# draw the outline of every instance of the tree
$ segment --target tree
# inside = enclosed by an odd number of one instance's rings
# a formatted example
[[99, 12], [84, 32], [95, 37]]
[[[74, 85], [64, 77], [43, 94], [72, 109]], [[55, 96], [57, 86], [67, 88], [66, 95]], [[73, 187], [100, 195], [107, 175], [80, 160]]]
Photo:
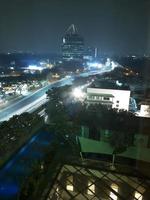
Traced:
[[39, 115], [32, 113], [34, 114], [26, 113], [22, 113], [24, 114], [14, 116], [7, 121], [0, 124], [0, 141], [1, 139], [0, 152], [1, 160], [5, 160], [7, 157], [7, 156], [12, 154], [13, 153], [12, 150], [14, 151], [18, 148], [28, 139], [31, 134], [33, 134], [33, 129], [34, 131], [35, 127], [39, 127], [39, 125], [42, 121], [42, 119]]
[[48, 91], [47, 93], [49, 100], [46, 107], [46, 111], [48, 115], [51, 126], [53, 126], [53, 130], [56, 135], [56, 138], [59, 144], [64, 146], [64, 149], [68, 148], [70, 150], [67, 152], [73, 152], [75, 153], [77, 148], [76, 141], [76, 135], [78, 134], [79, 130], [78, 126], [71, 121], [72, 115], [72, 114], [68, 108], [70, 106], [68, 102], [66, 106], [65, 104], [67, 96], [68, 95], [70, 90], [70, 86], [64, 86], [66, 87], [59, 88], [55, 88]]
[[32, 165], [32, 173], [27, 177], [26, 178], [22, 187], [21, 190], [19, 198], [20, 199], [22, 200], [33, 199], [34, 194], [38, 188], [38, 186], [40, 182], [41, 174], [43, 171], [41, 167], [41, 163], [40, 161], [38, 162], [34, 162]]
[[53, 123], [60, 121], [60, 122], [66, 120], [67, 120], [67, 113], [66, 113], [64, 104], [62, 95], [61, 90], [57, 88], [52, 88], [54, 89], [48, 90], [47, 95], [47, 97], [49, 100], [46, 106], [46, 112], [48, 116], [50, 122]]
[[114, 150], [113, 151], [112, 168], [114, 168], [114, 164], [115, 160], [117, 154], [124, 152], [129, 146], [133, 145], [135, 132], [136, 134], [138, 130], [137, 127], [137, 119], [132, 113], [122, 110], [118, 111], [120, 112], [116, 112], [113, 114], [113, 118], [109, 118], [112, 122], [112, 127], [110, 127], [111, 132], [110, 143]]

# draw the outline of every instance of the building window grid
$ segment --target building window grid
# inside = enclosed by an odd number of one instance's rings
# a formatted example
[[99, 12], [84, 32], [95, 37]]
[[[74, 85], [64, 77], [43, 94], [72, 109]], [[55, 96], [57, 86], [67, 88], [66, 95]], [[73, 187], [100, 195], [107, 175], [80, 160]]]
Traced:
[[95, 184], [93, 180], [91, 183], [91, 179], [90, 181], [88, 181], [87, 194], [90, 195], [95, 195]]
[[[70, 191], [74, 191], [73, 179], [73, 175], [72, 175], [68, 176], [68, 177], [66, 181], [66, 189]], [[70, 179], [72, 180], [69, 180]]]
[[[106, 175], [108, 179], [112, 182], [117, 185], [118, 183], [119, 182], [121, 181], [118, 181], [119, 180], [121, 180], [122, 183], [123, 182], [131, 188], [132, 188], [133, 192], [132, 190], [132, 193], [128, 193], [130, 194], [128, 195], [133, 197], [135, 190], [135, 188], [134, 188], [125, 181], [124, 180], [119, 177], [121, 176], [118, 177], [115, 173], [115, 175], [117, 178], [115, 181], [110, 178], [109, 176], [109, 172], [108, 175]], [[116, 194], [115, 190], [114, 193]], [[103, 173], [103, 172], [102, 171], [102, 173]], [[119, 194], [119, 196], [120, 196], [120, 195]], [[116, 181], [117, 180], [117, 182]]]
[[[81, 191], [77, 191], [75, 196], [73, 197], [75, 198], [80, 195], [84, 196], [87, 200], [88, 198], [86, 196], [87, 193], [85, 192], [89, 189], [91, 192], [92, 193], [93, 193], [93, 195], [97, 196], [95, 195], [96, 194], [92, 192], [92, 190], [87, 187], [89, 186], [85, 186]], [[81, 172], [81, 174], [82, 174], [82, 173]], [[84, 176], [85, 176], [85, 175], [84, 174]]]
[[110, 194], [110, 190], [112, 193], [111, 187], [107, 184], [105, 183], [104, 185], [104, 181], [103, 184], [100, 186], [99, 182], [100, 184], [101, 180], [102, 182], [104, 177], [105, 180], [104, 176], [102, 179], [99, 180], [98, 178], [96, 182], [95, 180], [95, 183], [98, 189], [105, 195], [110, 199], [113, 200], [113, 198], [111, 198]]
[[[97, 194], [93, 192], [89, 187], [90, 186], [86, 186], [85, 190], [86, 189], [87, 192], [88, 190], [91, 191], [91, 194], [92, 192], [94, 197], [92, 199], [95, 197], [96, 197], [100, 200], [102, 199], [100, 197], [96, 195]], [[74, 197], [76, 197], [81, 194], [81, 192], [77, 192], [79, 193]], [[93, 181], [91, 185], [94, 184], [95, 186], [96, 183], [96, 179], [94, 183]], [[102, 191], [108, 196], [110, 196], [106, 194], [104, 190]], [[88, 198], [86, 197], [86, 199], [90, 199]], [[86, 196], [86, 193], [85, 194]], [[82, 195], [83, 195], [83, 194], [82, 193]]]
[[[122, 176], [123, 178], [123, 176], [115, 174], [116, 180], [121, 180], [121, 182], [124, 182], [129, 185], [130, 189], [132, 187], [134, 191], [131, 195], [131, 196], [129, 194], [130, 198], [132, 196], [132, 198], [134, 194], [134, 199], [135, 199], [139, 200], [135, 197], [135, 193], [137, 192], [138, 196], [140, 199], [141, 200], [142, 200], [142, 196], [143, 197], [141, 193], [135, 190], [139, 187], [139, 186], [144, 184], [144, 180], [140, 183], [136, 185], [138, 186], [134, 188], [125, 181], [126, 180], [121, 179]], [[79, 173], [79, 174], [87, 175], [89, 174], [89, 170], [81, 168], [77, 167], [79, 168], [75, 168], [75, 171], [76, 169]], [[101, 180], [102, 179], [105, 177], [107, 177], [107, 179], [109, 179], [114, 182], [114, 178], [113, 180], [109, 177], [108, 177], [109, 175], [110, 174], [103, 171], [100, 173], [104, 176], [101, 176]], [[93, 179], [90, 180], [92, 184], [96, 184], [95, 183], [100, 180], [98, 180], [94, 182]], [[132, 177], [126, 177], [133, 181], [136, 181], [132, 179]], [[80, 193], [74, 196], [74, 197], [78, 196], [81, 192]], [[108, 197], [108, 194], [106, 194], [105, 190], [104, 192]], [[90, 170], [90, 175], [91, 173], [91, 171], [94, 171], [92, 170]], [[84, 173], [82, 172], [80, 171], [84, 171]], [[96, 178], [98, 179], [97, 175]], [[93, 173], [91, 174], [94, 175], [95, 176]], [[97, 195], [95, 194], [94, 194], [95, 196]], [[92, 200], [94, 198], [93, 196]], [[69, 175], [70, 177], [70, 172]], [[86, 174], [85, 173], [86, 171]], [[112, 177], [112, 174], [111, 175]], [[109, 197], [110, 199], [110, 196]], [[87, 200], [87, 197], [86, 198]]]
[[[110, 197], [110, 193], [108, 194], [105, 192], [108, 191], [104, 189], [109, 189], [107, 190], [111, 191], [116, 194], [117, 196], [121, 196], [117, 193], [117, 194], [116, 193], [108, 184], [105, 183], [105, 185], [103, 181], [103, 188], [104, 186], [103, 190], [101, 186], [101, 188], [99, 187], [104, 193], [104, 195], [105, 193], [107, 197], [108, 195], [109, 199], [110, 199], [114, 200]], [[92, 171], [91, 173], [91, 169], [89, 173], [97, 179], [98, 180], [94, 182], [96, 183], [97, 181], [98, 183], [102, 181], [104, 178], [105, 176], [107, 180], [108, 177], [106, 176], [110, 173], [107, 174], [106, 172], [99, 180], [98, 178], [95, 174], [94, 175]]]
[[[95, 191], [97, 186], [97, 188], [99, 188], [101, 192], [102, 190], [103, 194], [104, 194], [108, 197], [110, 197], [108, 198], [113, 200], [110, 196], [106, 191], [105, 189], [99, 186], [99, 187], [98, 187], [100, 179], [99, 181], [98, 179], [96, 180], [91, 184], [94, 184], [95, 186]], [[99, 200], [101, 198], [97, 195], [95, 194], [97, 193], [93, 193], [93, 194], [96, 198], [97, 196]], [[102, 199], [103, 199], [103, 198], [102, 197]]]
[[[123, 179], [123, 176], [114, 175], [116, 176], [116, 177], [127, 185], [131, 188], [132, 188], [133, 191], [129, 193], [129, 194], [130, 197], [134, 197], [135, 198], [134, 194], [137, 189], [137, 193], [138, 192], [142, 195], [138, 190], [137, 188], [141, 185], [141, 183], [137, 184], [137, 187], [135, 187], [131, 186], [128, 182]], [[130, 180], [132, 180], [131, 178]], [[128, 178], [129, 178], [129, 177], [128, 176]], [[138, 200], [138, 199], [137, 198], [137, 200]]]
[[135, 191], [134, 197], [139, 200], [143, 200], [143, 194], [142, 196], [139, 192]]
[[110, 99], [110, 97], [103, 97], [104, 102], [105, 101], [109, 101]]
[[[81, 172], [82, 169], [76, 169], [76, 174], [77, 172], [78, 171], [80, 175], [84, 175], [84, 176], [86, 175]], [[79, 195], [81, 192], [78, 192], [75, 196], [75, 197]], [[86, 191], [86, 186], [85, 186], [82, 191]], [[74, 187], [75, 188], [76, 188], [74, 184], [72, 182], [72, 184]], [[78, 177], [77, 179], [80, 181], [80, 179]]]
[[[85, 170], [82, 168], [77, 169], [76, 166], [75, 168], [79, 173], [80, 174], [85, 176], [85, 175], [89, 177], [89, 173], [86, 168], [86, 170]], [[88, 186], [86, 186], [85, 189], [86, 192], [88, 189], [92, 192], [94, 196], [98, 197], [98, 199], [100, 199], [97, 195], [90, 190]], [[90, 178], [91, 183], [95, 185], [96, 181], [96, 179], [94, 183], [92, 178], [91, 180]], [[80, 192], [75, 196], [77, 196], [82, 192]], [[85, 172], [82, 172], [83, 171]]]
[[55, 194], [57, 195], [57, 199], [58, 198], [61, 200], [63, 200], [62, 193], [63, 195], [63, 191], [61, 192], [58, 190], [59, 191], [55, 190]]
[[[74, 191], [75, 186], [73, 182], [73, 176], [73, 175], [74, 174], [71, 173], [67, 174], [65, 178], [66, 178], [66, 189], [69, 191]], [[71, 186], [72, 188], [71, 189], [67, 186]], [[72, 177], [71, 179], [72, 179], [72, 180], [68, 180], [70, 179], [68, 178]]]
[[131, 183], [132, 182], [131, 184], [135, 185], [136, 183], [136, 186], [134, 187], [129, 184], [129, 182], [126, 182], [126, 177], [122, 176], [117, 176], [116, 174], [117, 177], [126, 183], [135, 190], [140, 186], [142, 186], [142, 182], [138, 183], [134, 182], [136, 181], [134, 180], [133, 179], [128, 177], [128, 181], [129, 179]]
[[[111, 183], [111, 188], [117, 193], [118, 193], [118, 189], [119, 189], [118, 185], [117, 185], [113, 183], [112, 185]], [[118, 200], [118, 198], [116, 194], [113, 194], [115, 193], [111, 191], [110, 193], [110, 197], [114, 200]]]
[[59, 200], [63, 200], [65, 199], [61, 196], [64, 195], [64, 191], [66, 196], [67, 195], [69, 196], [67, 197], [72, 197], [72, 196], [64, 187], [61, 182], [58, 181], [58, 182], [54, 190], [54, 191], [53, 195], [49, 196], [51, 200], [52, 197], [54, 197], [54, 195], [57, 195], [57, 198], [61, 199]]
[[109, 97], [104, 97], [96, 95], [88, 95], [87, 99], [90, 99], [104, 101], [111, 101], [113, 100]]
[[71, 192], [67, 190], [65, 186], [64, 187], [60, 180], [57, 180], [59, 185], [61, 186], [61, 187], [66, 193], [69, 197], [73, 199], [74, 196]]

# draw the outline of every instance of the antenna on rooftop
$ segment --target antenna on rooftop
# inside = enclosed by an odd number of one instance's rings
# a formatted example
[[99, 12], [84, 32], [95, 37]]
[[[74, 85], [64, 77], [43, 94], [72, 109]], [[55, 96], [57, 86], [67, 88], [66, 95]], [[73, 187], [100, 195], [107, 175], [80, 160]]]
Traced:
[[72, 34], [77, 34], [78, 31], [76, 26], [73, 24], [71, 24], [67, 30], [66, 32]]

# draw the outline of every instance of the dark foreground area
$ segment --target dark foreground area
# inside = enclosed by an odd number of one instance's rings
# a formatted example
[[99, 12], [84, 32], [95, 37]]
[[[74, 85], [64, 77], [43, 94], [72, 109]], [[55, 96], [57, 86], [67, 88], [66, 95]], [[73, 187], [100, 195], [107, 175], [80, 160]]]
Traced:
[[44, 130], [40, 130], [37, 134], [32, 137], [27, 144], [20, 149], [17, 154], [15, 154], [12, 158], [0, 171], [0, 200], [18, 199], [16, 198], [18, 197], [21, 187], [22, 183], [23, 183], [26, 176], [30, 175], [32, 168], [33, 163], [43, 158], [45, 150], [50, 143], [51, 143], [53, 138], [52, 136], [53, 135], [48, 132]]

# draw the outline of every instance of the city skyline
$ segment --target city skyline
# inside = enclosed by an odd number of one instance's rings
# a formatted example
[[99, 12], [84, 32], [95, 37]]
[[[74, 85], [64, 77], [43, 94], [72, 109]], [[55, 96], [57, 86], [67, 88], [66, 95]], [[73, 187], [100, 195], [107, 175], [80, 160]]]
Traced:
[[148, 200], [150, 196], [150, 63], [150, 0], [0, 0], [0, 141], [0, 200], [30, 200], [34, 199], [41, 200], [69, 200], [73, 199], [80, 200], [98, 200], [102, 199], [123, 200]]
[[118, 54], [127, 54], [133, 53], [142, 54], [150, 52], [149, 35], [149, 12], [150, 0], [131, 1], [127, 0], [111, 0], [109, 1], [105, 0], [100, 1], [96, 0], [92, 1], [70, 1], [66, 0], [62, 1], [58, 0], [54, 1], [44, 0], [45, 1], [39, 0], [38, 2], [33, 0], [28, 1], [22, 0], [15, 0], [11, 2], [7, 0], [0, 0], [0, 52], [25, 51], [32, 51], [36, 53], [46, 53], [44, 52], [58, 53], [62, 52], [60, 47], [62, 38], [66, 30], [70, 24], [75, 24], [78, 28], [79, 32], [85, 39], [85, 44], [88, 46], [93, 46], [98, 47], [99, 53]]

